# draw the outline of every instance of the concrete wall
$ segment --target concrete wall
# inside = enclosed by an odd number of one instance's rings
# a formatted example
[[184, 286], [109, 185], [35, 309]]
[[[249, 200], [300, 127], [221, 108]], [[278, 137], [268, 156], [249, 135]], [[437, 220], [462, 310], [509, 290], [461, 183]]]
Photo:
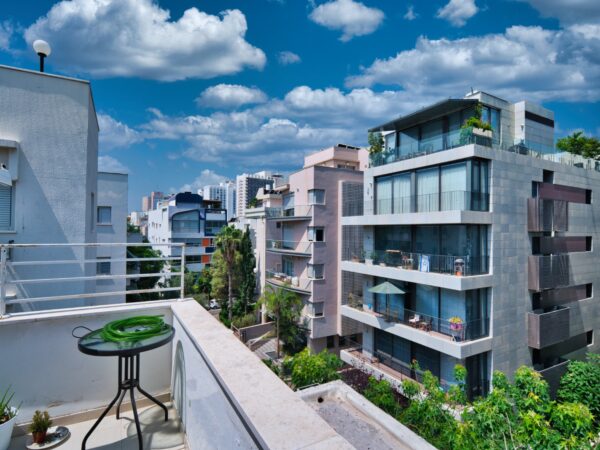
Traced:
[[[0, 66], [0, 138], [18, 142], [18, 171], [14, 185], [14, 230], [0, 233], [0, 242], [33, 243], [73, 243], [96, 242], [95, 213], [97, 194], [98, 126], [89, 82]], [[13, 260], [73, 259], [95, 258], [95, 249], [80, 248], [20, 250], [13, 252]], [[20, 269], [15, 275], [22, 278], [93, 275], [96, 269], [94, 265], [71, 265], [66, 267]], [[69, 293], [68, 289], [75, 291], [91, 287], [90, 282], [66, 287], [56, 284], [42, 287], [33, 285], [19, 291], [18, 296], [27, 297]], [[43, 308], [60, 307], [63, 302], [44, 303]], [[24, 309], [39, 309], [40, 303], [24, 305]], [[70, 301], [69, 305], [83, 304], [76, 301]]]
[[[84, 310], [57, 311], [0, 319], [0, 358], [0, 379], [5, 390], [9, 385], [14, 394], [13, 404], [22, 403], [17, 423], [29, 422], [36, 409], [47, 410], [54, 417], [73, 414], [105, 406], [116, 395], [117, 373], [117, 357], [96, 357], [82, 354], [77, 348], [77, 339], [72, 336], [73, 329], [78, 326], [98, 329], [110, 321], [136, 315], [163, 315], [166, 322], [170, 323], [172, 315], [169, 304], [165, 302], [156, 302], [155, 304], [102, 307]], [[170, 369], [171, 346], [167, 345], [143, 354], [140, 359], [142, 386], [151, 393], [160, 393], [169, 391], [171, 373]], [[84, 335], [86, 330], [80, 329], [75, 332]]]

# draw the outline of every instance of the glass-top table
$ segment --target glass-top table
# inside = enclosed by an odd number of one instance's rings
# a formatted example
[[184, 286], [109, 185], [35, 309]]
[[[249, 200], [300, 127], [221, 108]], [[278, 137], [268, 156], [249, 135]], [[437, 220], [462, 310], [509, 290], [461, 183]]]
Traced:
[[78, 342], [78, 350], [85, 354], [95, 356], [118, 356], [118, 389], [117, 394], [88, 432], [82, 442], [82, 450], [85, 450], [88, 439], [113, 406], [117, 402], [116, 419], [120, 419], [120, 407], [125, 394], [129, 391], [137, 433], [139, 450], [143, 450], [143, 443], [139, 419], [135, 400], [134, 389], [136, 389], [143, 395], [163, 409], [166, 422], [168, 418], [168, 411], [166, 406], [143, 389], [139, 384], [140, 366], [140, 354], [165, 345], [173, 340], [175, 332], [173, 326], [167, 325], [168, 330], [164, 333], [134, 341], [122, 341], [118, 342], [106, 341], [101, 336], [102, 329], [92, 331], [80, 338]]

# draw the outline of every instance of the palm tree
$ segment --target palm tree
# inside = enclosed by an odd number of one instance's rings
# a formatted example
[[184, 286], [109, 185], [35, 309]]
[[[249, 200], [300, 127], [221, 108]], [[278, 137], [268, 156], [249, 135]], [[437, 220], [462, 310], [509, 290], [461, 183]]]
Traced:
[[301, 298], [296, 294], [286, 289], [280, 288], [274, 289], [270, 286], [267, 286], [263, 295], [260, 301], [265, 307], [268, 314], [276, 321], [276, 345], [277, 359], [280, 359], [280, 331], [283, 323], [287, 325], [291, 323], [295, 323], [299, 318], [303, 304]]
[[219, 231], [216, 240], [216, 246], [221, 252], [226, 266], [228, 282], [228, 317], [230, 324], [232, 320], [233, 308], [233, 283], [234, 271], [236, 267], [236, 261], [240, 247], [241, 247], [242, 235], [241, 231], [232, 226], [226, 226]]

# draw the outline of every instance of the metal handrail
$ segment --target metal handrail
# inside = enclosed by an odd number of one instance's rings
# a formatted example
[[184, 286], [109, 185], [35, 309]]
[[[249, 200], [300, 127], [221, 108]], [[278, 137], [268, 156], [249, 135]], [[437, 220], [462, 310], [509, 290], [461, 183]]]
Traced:
[[[0, 319], [7, 316], [7, 306], [23, 304], [31, 305], [44, 302], [109, 297], [122, 297], [125, 302], [128, 295], [155, 293], [159, 295], [166, 292], [180, 292], [179, 299], [184, 297], [184, 279], [181, 268], [185, 267], [186, 255], [185, 243], [50, 243], [46, 244], [36, 243], [13, 243], [11, 244], [0, 244]], [[88, 249], [99, 248], [113, 248], [122, 249], [124, 254], [128, 254], [127, 249], [133, 247], [179, 248], [179, 256], [149, 257], [121, 257], [104, 260], [100, 259], [91, 259]], [[115, 285], [117, 290], [106, 290], [107, 284], [93, 286], [90, 282], [99, 281], [134, 280], [144, 278], [156, 278], [157, 282], [152, 288], [142, 289], [119, 289], [119, 285]], [[162, 261], [167, 264], [162, 271], [146, 273], [127, 273], [129, 263], [157, 262]], [[123, 268], [115, 273], [89, 275], [89, 270], [84, 268], [90, 264], [96, 264], [110, 261], [112, 271], [115, 267], [114, 263], [123, 263]], [[57, 295], [30, 295], [28, 290], [24, 290], [25, 286], [42, 286], [51, 284]], [[18, 260], [25, 255], [19, 253], [25, 251], [45, 250], [47, 259], [42, 259], [38, 256], [30, 260]], [[82, 284], [83, 292], [72, 293], [65, 289], [64, 293], [60, 293], [62, 287], [74, 282]], [[178, 286], [166, 287], [160, 283], [179, 276]], [[15, 298], [9, 298], [7, 292], [8, 286], [16, 286]], [[70, 249], [75, 250], [80, 254], [72, 253], [73, 259], [65, 259], [65, 251]], [[37, 275], [37, 278], [23, 278], [23, 272]], [[66, 275], [59, 273], [62, 267], [71, 267]], [[57, 276], [49, 276], [40, 272], [46, 266], [46, 272]], [[62, 253], [53, 258], [53, 253], [61, 249]], [[23, 314], [23, 312], [13, 312], [13, 314]]]
[[295, 205], [289, 208], [277, 207], [273, 207], [267, 208], [265, 212], [268, 219], [273, 218], [287, 218], [302, 217], [300, 218], [310, 217], [313, 215], [314, 207], [319, 205]]
[[[307, 278], [303, 278], [299, 276], [292, 276], [279, 272], [275, 270], [265, 270], [266, 280], [277, 280], [282, 282], [281, 286], [284, 287], [286, 283], [290, 285], [289, 287], [293, 289], [298, 289], [306, 291], [310, 291], [310, 287], [313, 279]], [[293, 284], [293, 279], [298, 278], [298, 284], [297, 286]]]
[[312, 246], [313, 242], [307, 241], [276, 240], [270, 239], [266, 239], [266, 250], [276, 250], [292, 252], [310, 254], [312, 251]]

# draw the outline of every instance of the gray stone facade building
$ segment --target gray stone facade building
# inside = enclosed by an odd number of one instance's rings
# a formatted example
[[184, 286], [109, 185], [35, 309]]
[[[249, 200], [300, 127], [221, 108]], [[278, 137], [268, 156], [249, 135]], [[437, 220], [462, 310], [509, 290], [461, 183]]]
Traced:
[[[371, 158], [371, 167], [364, 173], [363, 208], [349, 208], [342, 220], [341, 336], [359, 332], [341, 355], [345, 361], [382, 376], [398, 386], [404, 377], [420, 379], [423, 369], [431, 370], [447, 386], [454, 382], [453, 369], [458, 362], [468, 369], [469, 396], [486, 395], [494, 369], [510, 375], [521, 365], [534, 366], [555, 388], [569, 358], [582, 358], [587, 351], [598, 351], [597, 334], [600, 330], [600, 306], [593, 292], [600, 281], [597, 266], [600, 256], [594, 244], [600, 237], [600, 208], [596, 200], [600, 194], [600, 169], [597, 162], [554, 151], [554, 119], [552, 111], [527, 102], [511, 103], [482, 92], [472, 93], [462, 99], [446, 100], [372, 129], [385, 134], [385, 150]], [[482, 121], [491, 125], [492, 131], [464, 127], [465, 120], [479, 113]], [[388, 294], [377, 294], [370, 291], [388, 281]]]

